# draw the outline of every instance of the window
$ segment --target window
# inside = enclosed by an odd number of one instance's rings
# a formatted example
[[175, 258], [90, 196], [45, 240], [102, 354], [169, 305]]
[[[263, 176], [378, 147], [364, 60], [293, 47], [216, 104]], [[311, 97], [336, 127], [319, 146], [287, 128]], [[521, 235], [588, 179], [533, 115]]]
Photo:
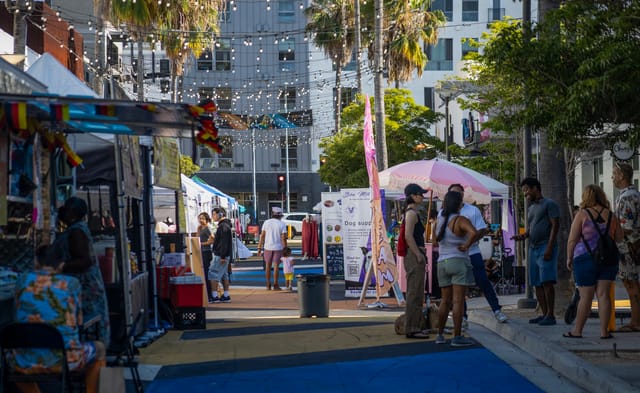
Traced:
[[453, 0], [433, 0], [431, 7], [432, 12], [433, 11], [438, 10], [442, 10], [445, 15], [447, 21], [452, 21], [453, 19]]
[[201, 101], [207, 99], [211, 99], [215, 101], [217, 106], [218, 110], [225, 111], [231, 111], [232, 105], [232, 89], [229, 87], [219, 87], [215, 88], [209, 87], [201, 87], [198, 91], [198, 100]]
[[429, 60], [425, 69], [431, 71], [446, 70], [453, 70], [453, 54], [452, 56], [453, 48], [453, 41], [450, 37], [445, 39], [439, 39], [437, 44], [435, 46], [429, 45], [426, 47], [425, 52]]
[[[355, 88], [348, 87], [344, 87], [342, 88], [341, 89], [341, 110], [343, 109], [350, 104], [355, 100], [355, 96], [357, 93], [357, 89]], [[334, 103], [337, 98], [337, 89], [333, 88], [334, 96]]]
[[233, 6], [231, 1], [227, 0], [224, 5], [223, 9], [219, 10], [218, 19], [220, 23], [230, 23], [231, 21], [231, 10], [235, 6]]
[[197, 70], [200, 71], [211, 71], [213, 68], [212, 54], [211, 49], [207, 48], [207, 49], [203, 50], [199, 57], [198, 56], [197, 65]]
[[432, 87], [425, 87], [424, 90], [424, 105], [432, 110], [434, 109], [434, 88]]
[[221, 153], [217, 154], [213, 152], [206, 146], [200, 146], [200, 157], [198, 165], [200, 166], [202, 170], [218, 168], [233, 168], [233, 137], [228, 135], [219, 137], [219, 143], [222, 149]]
[[296, 107], [297, 92], [295, 87], [285, 87], [279, 92], [280, 109], [286, 112], [290, 111]]
[[215, 44], [215, 66], [216, 71], [230, 71], [232, 67], [231, 66], [231, 47], [229, 39], [218, 39]]
[[478, 53], [478, 48], [474, 47], [470, 44], [470, 40], [477, 41], [477, 38], [467, 38], [462, 40], [461, 45], [461, 59], [465, 59], [466, 55], [472, 52]]
[[[297, 169], [297, 149], [298, 137], [289, 135], [288, 139], [289, 143], [288, 145], [289, 155], [289, 169]], [[287, 148], [285, 136], [280, 136], [281, 155], [281, 168], [286, 168], [286, 156]]]
[[478, 0], [463, 0], [462, 5], [462, 21], [478, 21]]
[[280, 64], [280, 70], [286, 72], [295, 70], [295, 62], [294, 64], [295, 56], [295, 40], [291, 38], [280, 40], [278, 44], [278, 53]]
[[293, 0], [280, 0], [278, 3], [278, 18], [280, 23], [291, 23], [295, 22], [295, 9]]
[[[353, 51], [351, 57], [350, 61], [343, 67], [343, 71], [356, 71], [357, 67], [357, 55], [356, 51]], [[334, 70], [335, 70], [335, 65], [333, 66]]]

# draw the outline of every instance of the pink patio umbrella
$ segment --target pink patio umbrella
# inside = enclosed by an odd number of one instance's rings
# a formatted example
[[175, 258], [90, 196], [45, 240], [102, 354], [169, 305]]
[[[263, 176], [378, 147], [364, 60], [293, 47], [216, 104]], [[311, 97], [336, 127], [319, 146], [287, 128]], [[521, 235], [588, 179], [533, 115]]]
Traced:
[[396, 165], [383, 171], [379, 172], [379, 179], [381, 188], [402, 191], [407, 184], [411, 183], [415, 183], [427, 189], [431, 189], [436, 197], [443, 199], [447, 191], [448, 187], [452, 184], [461, 184], [465, 189], [465, 201], [469, 203], [488, 204], [491, 200], [491, 192], [463, 166], [441, 159], [434, 159], [430, 160], [420, 160], [407, 162]]

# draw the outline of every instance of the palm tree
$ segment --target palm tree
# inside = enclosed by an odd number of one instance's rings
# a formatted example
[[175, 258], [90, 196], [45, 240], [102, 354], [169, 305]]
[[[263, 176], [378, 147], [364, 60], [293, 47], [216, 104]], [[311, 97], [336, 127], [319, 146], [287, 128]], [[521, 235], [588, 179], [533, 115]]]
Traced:
[[341, 77], [343, 66], [347, 64], [351, 58], [354, 45], [354, 5], [352, 0], [316, 0], [304, 11], [310, 20], [306, 27], [306, 31], [314, 35], [313, 41], [318, 47], [322, 48], [325, 54], [333, 60], [336, 71], [335, 132], [340, 131], [340, 119], [342, 95], [341, 90]]
[[171, 8], [167, 7], [160, 12], [158, 24], [161, 31], [160, 38], [167, 54], [172, 63], [171, 72], [172, 102], [178, 102], [178, 78], [184, 74], [184, 64], [192, 52], [197, 57], [204, 49], [211, 46], [215, 33], [219, 32], [218, 19], [219, 12], [226, 2], [219, 0], [200, 0], [195, 8], [193, 2], [188, 0], [181, 0], [173, 3]]
[[19, 69], [23, 69], [25, 63], [26, 53], [26, 20], [30, 9], [25, 0], [17, 0], [13, 2], [10, 0], [5, 0], [5, 6], [9, 14], [13, 14], [13, 53], [16, 55], [21, 55], [25, 56], [15, 64]]
[[138, 87], [138, 101], [144, 101], [144, 60], [142, 43], [145, 37], [150, 32], [153, 25], [157, 20], [159, 8], [163, 3], [156, 0], [139, 0], [137, 1], [113, 1], [111, 4], [111, 21], [116, 25], [125, 24], [130, 35], [133, 41], [137, 41], [138, 45], [137, 68], [137, 78], [136, 82]]
[[[438, 39], [438, 30], [446, 21], [444, 14], [441, 10], [429, 11], [431, 0], [389, 0], [385, 1], [384, 34], [383, 50], [388, 81], [398, 84], [412, 79], [414, 70], [420, 77], [429, 60], [423, 49], [423, 44], [436, 44]], [[373, 25], [374, 15], [373, 2], [367, 2], [363, 9], [366, 35], [365, 41], [369, 43], [369, 56], [371, 61], [375, 53], [373, 46], [373, 34], [375, 30]]]

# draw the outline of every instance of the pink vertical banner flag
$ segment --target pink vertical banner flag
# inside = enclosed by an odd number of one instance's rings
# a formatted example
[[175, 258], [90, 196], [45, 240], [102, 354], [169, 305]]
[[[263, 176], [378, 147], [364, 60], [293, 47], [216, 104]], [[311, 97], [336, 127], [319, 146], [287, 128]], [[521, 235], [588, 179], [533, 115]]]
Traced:
[[372, 219], [371, 223], [372, 255], [374, 270], [376, 281], [376, 294], [378, 299], [389, 291], [396, 280], [397, 275], [397, 269], [393, 253], [388, 238], [382, 210], [375, 144], [373, 134], [373, 129], [371, 111], [369, 97], [365, 95], [365, 105], [363, 138], [365, 158], [370, 184], [372, 191]]

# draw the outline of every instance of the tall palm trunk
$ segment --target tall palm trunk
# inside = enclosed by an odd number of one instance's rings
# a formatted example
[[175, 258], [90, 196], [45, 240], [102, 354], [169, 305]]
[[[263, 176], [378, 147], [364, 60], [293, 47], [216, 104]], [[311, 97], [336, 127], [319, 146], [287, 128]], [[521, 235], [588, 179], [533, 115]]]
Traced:
[[384, 59], [383, 58], [383, 38], [382, 34], [383, 30], [383, 9], [384, 5], [383, 0], [375, 0], [375, 33], [374, 54], [375, 58], [374, 65], [374, 101], [375, 123], [375, 135], [376, 157], [379, 170], [383, 170], [388, 168], [388, 163], [386, 139], [384, 120], [385, 116], [384, 99], [383, 70]]
[[[564, 149], [559, 146], [551, 146], [544, 131], [539, 131], [540, 155], [539, 175], [543, 188], [543, 194], [558, 203], [560, 212], [560, 226], [557, 240], [559, 248], [558, 267], [558, 287], [556, 293], [556, 303], [558, 311], [562, 311], [570, 301], [572, 291], [570, 287], [570, 273], [566, 267], [566, 245], [571, 222], [571, 217], [567, 192], [567, 183], [566, 160]], [[539, 0], [538, 21], [543, 22], [546, 12], [559, 6], [559, 0]]]
[[137, 101], [144, 101], [144, 61], [143, 46], [143, 42], [142, 37], [138, 37], [137, 48], [138, 53], [137, 60], [138, 60], [137, 65], [137, 75], [136, 82], [138, 86], [137, 95]]
[[11, 0], [5, 0], [5, 6], [8, 12], [13, 15], [13, 36], [14, 40], [13, 45], [13, 53], [16, 55], [24, 55], [24, 58], [18, 61], [15, 66], [20, 69], [24, 69], [26, 57], [26, 50], [27, 46], [26, 39], [26, 27], [27, 8], [24, 0], [17, 0], [13, 5]]

